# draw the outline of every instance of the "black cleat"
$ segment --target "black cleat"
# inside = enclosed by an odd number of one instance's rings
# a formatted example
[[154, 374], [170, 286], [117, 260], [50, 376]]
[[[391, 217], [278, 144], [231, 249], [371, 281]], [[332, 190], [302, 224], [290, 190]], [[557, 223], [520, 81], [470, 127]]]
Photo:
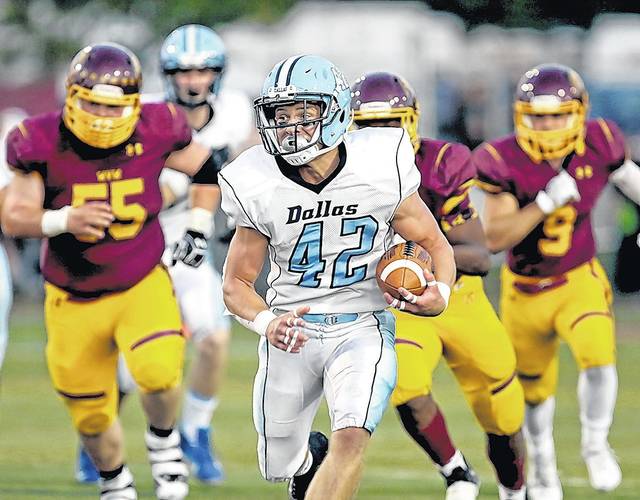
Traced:
[[322, 433], [317, 431], [312, 431], [309, 437], [309, 449], [313, 458], [312, 464], [309, 470], [304, 474], [291, 478], [288, 488], [289, 500], [304, 500], [308, 488], [317, 470], [327, 454], [329, 442], [326, 436]]

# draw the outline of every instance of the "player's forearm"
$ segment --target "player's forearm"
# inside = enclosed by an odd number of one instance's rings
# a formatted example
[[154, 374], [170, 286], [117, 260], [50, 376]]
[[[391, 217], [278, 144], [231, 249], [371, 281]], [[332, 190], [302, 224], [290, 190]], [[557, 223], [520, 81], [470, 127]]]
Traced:
[[34, 207], [20, 203], [12, 203], [10, 199], [3, 208], [1, 219], [3, 233], [11, 237], [40, 238], [44, 237], [42, 225], [43, 216], [45, 212], [42, 208]]
[[190, 203], [193, 208], [199, 208], [207, 210], [212, 213], [216, 211], [220, 203], [220, 199], [221, 195], [219, 185], [199, 184], [192, 184], [190, 188]]
[[225, 305], [229, 311], [237, 317], [248, 322], [253, 321], [260, 312], [269, 308], [264, 301], [255, 290], [253, 283], [249, 283], [236, 277], [225, 275], [223, 285], [223, 298]]
[[485, 230], [487, 245], [490, 252], [495, 253], [511, 248], [521, 242], [544, 218], [544, 214], [535, 202], [528, 205], [522, 209], [512, 213], [494, 216], [487, 220], [483, 221]]
[[456, 275], [456, 268], [453, 248], [451, 246], [442, 234], [441, 237], [417, 242], [429, 252], [432, 258], [435, 277], [437, 281], [447, 284], [450, 288], [454, 284]]
[[490, 255], [487, 249], [483, 246], [471, 243], [462, 243], [453, 245], [455, 261], [458, 272], [469, 275], [483, 276], [487, 274], [490, 268]]

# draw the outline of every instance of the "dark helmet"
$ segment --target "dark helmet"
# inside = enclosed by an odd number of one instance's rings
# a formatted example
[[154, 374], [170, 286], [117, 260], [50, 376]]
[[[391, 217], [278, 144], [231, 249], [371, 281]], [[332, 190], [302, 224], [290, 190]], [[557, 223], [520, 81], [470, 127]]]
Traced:
[[[131, 136], [138, 121], [141, 109], [140, 98], [140, 89], [142, 82], [141, 68], [138, 58], [125, 47], [110, 42], [86, 47], [76, 54], [71, 63], [66, 80], [66, 97], [63, 117], [66, 127], [81, 141], [93, 147], [107, 149], [123, 143]], [[84, 110], [81, 105], [82, 100], [97, 104], [123, 107], [121, 116], [113, 117], [104, 117], [95, 115]]]
[[[566, 66], [558, 64], [543, 64], [526, 71], [518, 83], [515, 95], [514, 108], [514, 122], [517, 141], [521, 148], [536, 162], [564, 157], [573, 151], [580, 155], [584, 153], [585, 146], [584, 141], [586, 115], [588, 111], [588, 95], [582, 79], [577, 72]], [[563, 128], [551, 130], [534, 130], [531, 117], [535, 115], [561, 115], [568, 114], [567, 125]]]
[[408, 133], [415, 150], [419, 147], [418, 127], [420, 108], [414, 90], [403, 77], [386, 72], [376, 72], [366, 74], [358, 78], [352, 86], [352, 108], [354, 112], [354, 123], [358, 126], [366, 126], [366, 122], [377, 120], [400, 120], [402, 126]]

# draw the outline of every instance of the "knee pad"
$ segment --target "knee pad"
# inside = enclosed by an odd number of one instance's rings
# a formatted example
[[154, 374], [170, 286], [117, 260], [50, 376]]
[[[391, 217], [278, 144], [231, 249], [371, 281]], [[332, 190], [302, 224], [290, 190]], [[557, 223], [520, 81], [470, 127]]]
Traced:
[[182, 378], [184, 355], [184, 338], [180, 336], [167, 336], [152, 341], [140, 348], [128, 353], [127, 357], [127, 364], [135, 381], [143, 392], [155, 392], [170, 389], [180, 385]]
[[558, 371], [558, 358], [556, 355], [542, 372], [533, 374], [529, 373], [518, 372], [518, 377], [520, 381], [524, 394], [525, 401], [529, 404], [536, 405], [541, 403], [550, 397], [555, 395], [557, 385]]
[[65, 401], [71, 415], [73, 426], [80, 433], [86, 435], [93, 435], [103, 433], [109, 428], [116, 417], [116, 404], [114, 396], [106, 396], [101, 398], [88, 400], [82, 400], [70, 399], [65, 397]]
[[611, 365], [615, 363], [615, 338], [612, 318], [604, 313], [600, 314], [585, 315], [582, 319], [577, 319], [572, 326], [570, 333], [567, 335], [566, 340], [580, 369], [583, 370], [590, 368], [602, 366]]
[[493, 386], [490, 392], [490, 401], [492, 420], [492, 429], [488, 429], [487, 426], [483, 426], [486, 432], [504, 436], [508, 436], [516, 433], [523, 426], [525, 410], [524, 395], [523, 388], [515, 373], [508, 380]]

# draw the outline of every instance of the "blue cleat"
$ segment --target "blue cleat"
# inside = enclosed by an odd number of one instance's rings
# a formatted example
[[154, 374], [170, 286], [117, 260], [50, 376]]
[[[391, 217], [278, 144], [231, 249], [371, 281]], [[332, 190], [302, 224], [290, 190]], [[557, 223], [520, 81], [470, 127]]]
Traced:
[[199, 428], [197, 435], [197, 442], [191, 442], [182, 431], [180, 432], [181, 440], [181, 446], [185, 460], [189, 462], [193, 473], [198, 480], [204, 483], [215, 485], [223, 482], [225, 478], [223, 467], [221, 463], [216, 457], [211, 445], [210, 433], [210, 429], [206, 428]]
[[96, 483], [100, 478], [99, 473], [96, 468], [84, 447], [80, 446], [76, 463], [75, 478], [78, 483]]

